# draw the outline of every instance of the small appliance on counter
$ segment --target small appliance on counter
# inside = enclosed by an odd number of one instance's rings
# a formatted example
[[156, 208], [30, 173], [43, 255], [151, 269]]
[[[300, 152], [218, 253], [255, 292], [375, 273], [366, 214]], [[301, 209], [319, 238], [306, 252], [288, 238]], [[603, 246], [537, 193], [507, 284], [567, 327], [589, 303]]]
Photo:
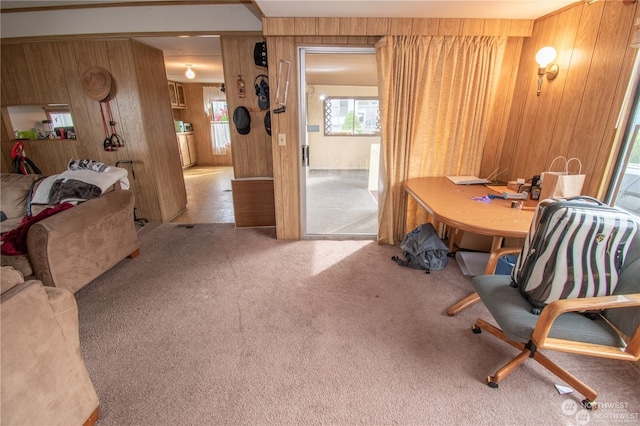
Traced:
[[175, 131], [178, 133], [180, 133], [185, 132], [184, 127], [184, 122], [180, 120], [174, 120]]
[[192, 123], [190, 123], [184, 122], [183, 124], [184, 132], [192, 132], [193, 130], [193, 128]]

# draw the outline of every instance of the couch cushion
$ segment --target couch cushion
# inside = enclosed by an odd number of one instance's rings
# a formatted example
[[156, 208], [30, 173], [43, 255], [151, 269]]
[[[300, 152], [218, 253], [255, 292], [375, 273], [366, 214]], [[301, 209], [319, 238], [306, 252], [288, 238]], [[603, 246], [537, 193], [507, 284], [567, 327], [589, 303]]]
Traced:
[[0, 222], [0, 233], [3, 233], [8, 232], [18, 227], [22, 220], [22, 217], [16, 217], [12, 218], [9, 218], [4, 221]]
[[0, 273], [1, 287], [1, 294], [9, 290], [18, 284], [24, 282], [24, 277], [21, 272], [9, 266], [3, 266]]
[[28, 255], [26, 253], [21, 255], [10, 256], [6, 255], [0, 255], [0, 265], [3, 267], [7, 266], [12, 267], [21, 273], [24, 277], [28, 277], [34, 274], [34, 272]]
[[[0, 177], [0, 203], [1, 209], [5, 214], [8, 219], [18, 218], [18, 224], [20, 219], [26, 214], [26, 203], [29, 190], [33, 183], [43, 176], [35, 174], [24, 175], [3, 173]], [[5, 227], [3, 221], [3, 233]]]

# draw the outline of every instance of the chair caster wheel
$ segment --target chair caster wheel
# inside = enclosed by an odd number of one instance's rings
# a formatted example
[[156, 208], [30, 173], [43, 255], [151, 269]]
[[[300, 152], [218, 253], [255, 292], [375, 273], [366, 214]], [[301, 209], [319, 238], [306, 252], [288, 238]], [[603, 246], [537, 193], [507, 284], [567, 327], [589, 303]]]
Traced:
[[471, 329], [472, 329], [472, 332], [476, 334], [480, 334], [482, 331], [482, 329], [476, 325], [474, 324]]
[[598, 406], [597, 402], [595, 401], [590, 401], [586, 399], [585, 399], [581, 401], [582, 403], [582, 407], [588, 410], [597, 410]]
[[492, 376], [488, 376], [486, 380], [488, 386], [492, 388], [498, 388], [499, 386], [497, 382], [495, 382]]

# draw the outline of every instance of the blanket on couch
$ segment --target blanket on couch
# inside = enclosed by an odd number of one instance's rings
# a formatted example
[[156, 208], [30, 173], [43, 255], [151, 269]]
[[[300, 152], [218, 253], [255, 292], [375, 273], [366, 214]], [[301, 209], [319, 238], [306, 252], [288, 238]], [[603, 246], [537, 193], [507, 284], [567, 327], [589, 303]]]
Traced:
[[32, 225], [45, 218], [73, 207], [73, 204], [69, 203], [63, 203], [44, 210], [35, 216], [29, 216], [25, 215], [19, 226], [12, 230], [1, 235], [0, 240], [2, 244], [0, 247], [0, 252], [5, 255], [12, 256], [19, 255], [27, 253], [27, 235], [29, 230]]
[[[99, 190], [97, 197], [119, 182], [122, 189], [130, 189], [130, 184], [127, 169], [116, 167], [108, 167], [107, 170], [99, 172], [91, 169], [81, 169], [67, 170], [59, 174], [52, 175], [42, 179], [34, 192], [31, 202], [32, 205], [47, 205], [62, 202], [84, 201], [95, 197], [93, 186], [97, 187]], [[91, 198], [83, 198], [77, 193], [69, 192], [68, 196], [58, 193], [64, 189], [69, 190], [68, 188], [81, 186], [78, 182], [87, 184], [85, 191]]]

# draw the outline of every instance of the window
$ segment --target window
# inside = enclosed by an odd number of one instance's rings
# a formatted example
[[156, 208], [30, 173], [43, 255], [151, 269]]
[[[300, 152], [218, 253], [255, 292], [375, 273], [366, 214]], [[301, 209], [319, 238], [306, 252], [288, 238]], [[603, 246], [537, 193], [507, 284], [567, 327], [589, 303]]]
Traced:
[[[607, 202], [613, 202], [614, 205], [627, 211], [635, 216], [640, 223], [640, 85], [636, 85], [635, 92], [631, 92], [628, 96], [628, 102], [631, 106], [622, 144], [616, 164], [614, 174], [607, 197]], [[637, 58], [635, 69], [635, 77], [636, 81], [640, 80], [640, 57]]]
[[227, 105], [227, 101], [212, 101], [211, 104], [212, 118], [211, 122], [228, 122], [229, 120]]
[[640, 109], [636, 106], [634, 115], [630, 121], [627, 133], [627, 139], [625, 142], [627, 155], [619, 160], [619, 186], [615, 195], [615, 205], [626, 210], [635, 215], [640, 219]]
[[377, 98], [332, 97], [329, 97], [324, 100], [324, 132], [325, 136], [363, 136], [378, 135], [380, 132], [380, 122], [379, 103]]
[[58, 111], [49, 110], [47, 113], [52, 123], [54, 128], [57, 127], [72, 127], [74, 126], [72, 117], [70, 112], [66, 111]]

